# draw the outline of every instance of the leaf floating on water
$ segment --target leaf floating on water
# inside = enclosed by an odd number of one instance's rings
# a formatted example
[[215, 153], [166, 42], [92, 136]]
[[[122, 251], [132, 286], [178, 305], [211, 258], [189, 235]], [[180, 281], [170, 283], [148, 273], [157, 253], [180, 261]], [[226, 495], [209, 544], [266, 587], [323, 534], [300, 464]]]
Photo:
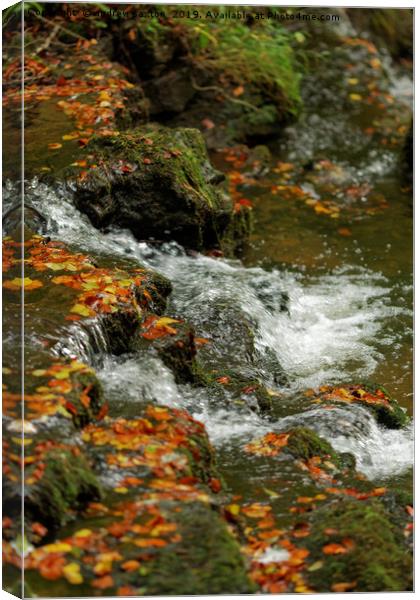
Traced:
[[69, 141], [77, 139], [79, 136], [79, 132], [74, 132], [70, 134], [66, 134], [62, 136], [63, 141]]
[[352, 234], [351, 230], [347, 228], [343, 227], [337, 230], [340, 235], [344, 237], [350, 237]]
[[62, 144], [60, 143], [49, 143], [48, 145], [48, 149], [51, 150], [57, 150], [62, 148]]

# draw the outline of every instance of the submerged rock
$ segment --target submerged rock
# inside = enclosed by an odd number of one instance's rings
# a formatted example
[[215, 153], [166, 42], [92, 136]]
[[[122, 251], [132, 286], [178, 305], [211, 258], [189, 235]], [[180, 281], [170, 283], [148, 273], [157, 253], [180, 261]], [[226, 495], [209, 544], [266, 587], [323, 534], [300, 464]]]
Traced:
[[112, 224], [129, 228], [139, 240], [174, 240], [188, 248], [197, 250], [221, 248], [231, 251], [248, 237], [250, 223], [239, 219], [230, 198], [218, 184], [224, 177], [211, 166], [201, 134], [195, 129], [172, 129], [148, 126], [98, 140], [89, 146], [89, 151], [94, 153], [97, 167], [89, 171], [84, 178], [75, 181], [75, 197], [78, 208], [87, 214], [96, 227], [106, 227]]

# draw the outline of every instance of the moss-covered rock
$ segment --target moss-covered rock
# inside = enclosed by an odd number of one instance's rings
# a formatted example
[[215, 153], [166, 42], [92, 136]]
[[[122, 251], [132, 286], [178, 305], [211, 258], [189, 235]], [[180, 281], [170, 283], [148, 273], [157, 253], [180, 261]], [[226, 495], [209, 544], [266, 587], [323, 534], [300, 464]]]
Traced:
[[[24, 490], [24, 516], [27, 539], [34, 541], [39, 540], [37, 528], [32, 525], [38, 522], [51, 534], [71, 519], [91, 501], [98, 500], [101, 495], [101, 487], [92, 469], [91, 465], [83, 453], [83, 448], [77, 445], [45, 439], [40, 435], [33, 438], [24, 433], [25, 448], [24, 471], [15, 458], [21, 447], [18, 438], [4, 430], [4, 448], [5, 458], [9, 464], [4, 476], [4, 513], [16, 524], [21, 508], [21, 484], [23, 476]], [[20, 531], [14, 530], [14, 536], [18, 535]]]
[[299, 86], [300, 66], [295, 59], [290, 36], [283, 26], [268, 19], [252, 20], [226, 19], [221, 27], [217, 20], [205, 19], [204, 9], [201, 19], [184, 20], [175, 23], [170, 19], [153, 19], [147, 26], [141, 21], [127, 21], [122, 24], [117, 45], [118, 55], [130, 68], [134, 65], [141, 77], [145, 94], [150, 104], [150, 114], [175, 126], [195, 126], [203, 131], [208, 147], [217, 148], [254, 138], [272, 137], [280, 132], [282, 125], [299, 111], [301, 103]]
[[42, 477], [36, 485], [27, 484], [25, 491], [25, 519], [29, 522], [40, 522], [52, 532], [71, 518], [78, 509], [85, 507], [87, 503], [100, 499], [101, 489], [99, 482], [83, 452], [82, 448], [76, 446], [70, 447], [55, 445], [47, 442], [45, 452], [42, 459], [45, 467]]
[[323, 386], [319, 392], [312, 401], [312, 403], [324, 405], [345, 404], [357, 404], [365, 408], [374, 415], [378, 423], [388, 428], [395, 429], [399, 429], [405, 426], [410, 422], [410, 418], [405, 409], [400, 406], [397, 400], [393, 399], [383, 387], [373, 384], [365, 383], [363, 384], [344, 384], [340, 386]]
[[186, 247], [198, 250], [224, 247], [224, 238], [227, 237], [226, 248], [231, 249], [246, 238], [249, 232], [249, 222], [237, 222], [229, 196], [217, 184], [224, 178], [210, 164], [201, 134], [195, 129], [172, 129], [148, 126], [95, 141], [89, 145], [89, 152], [94, 153], [97, 168], [91, 169], [83, 180], [76, 181], [75, 197], [78, 208], [87, 214], [95, 226], [102, 227], [113, 224], [129, 228], [138, 239], [175, 240]]
[[[82, 431], [82, 438], [103, 482], [103, 503], [93, 502], [85, 512], [85, 518], [67, 529], [67, 536], [31, 551], [26, 561], [26, 582], [33, 595], [69, 596], [74, 589], [86, 596], [96, 589], [106, 589], [108, 593], [131, 595], [177, 593], [194, 594], [234, 592], [241, 593], [255, 591], [249, 580], [239, 548], [216, 506], [217, 495], [224, 488], [215, 466], [214, 454], [203, 425], [194, 420], [184, 411], [149, 405], [142, 412], [142, 416], [134, 419], [107, 419], [100, 424], [90, 425]], [[50, 576], [48, 557], [51, 552], [57, 552], [60, 559], [54, 574]], [[9, 553], [6, 562], [13, 565], [13, 552]], [[57, 464], [53, 461], [50, 468], [52, 474]]]
[[238, 594], [251, 593], [257, 590], [248, 578], [245, 569], [243, 560], [236, 542], [217, 513], [198, 503], [194, 503], [184, 507], [178, 514], [176, 519], [179, 524], [179, 531], [183, 539], [183, 543], [177, 546], [170, 552], [166, 551], [161, 553], [149, 575], [145, 577], [144, 589], [146, 594], [157, 595], [167, 594], [174, 595]]
[[[306, 546], [310, 551], [311, 563], [308, 567], [306, 576], [310, 585], [319, 592], [334, 591], [334, 585], [341, 583], [350, 584], [351, 591], [367, 592], [388, 591], [412, 591], [412, 563], [410, 554], [404, 546], [402, 532], [393, 525], [385, 508], [377, 498], [364, 501], [343, 498], [315, 512], [311, 520], [311, 534], [307, 540]], [[316, 563], [318, 568], [312, 570], [310, 566]]]
[[353, 455], [347, 453], [341, 454], [337, 453], [328, 441], [321, 437], [312, 430], [304, 427], [296, 427], [288, 432], [288, 439], [285, 451], [291, 454], [294, 458], [305, 461], [314, 457], [326, 458], [338, 468], [347, 467], [354, 468], [355, 462]]

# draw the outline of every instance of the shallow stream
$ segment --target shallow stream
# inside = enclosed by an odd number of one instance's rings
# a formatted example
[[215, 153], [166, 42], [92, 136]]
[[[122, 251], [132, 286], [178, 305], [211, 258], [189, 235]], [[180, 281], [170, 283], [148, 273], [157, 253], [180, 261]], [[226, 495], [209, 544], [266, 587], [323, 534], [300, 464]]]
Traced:
[[[321, 69], [304, 77], [305, 111], [299, 122], [286, 130], [284, 140], [271, 142], [272, 164], [263, 178], [244, 178], [237, 189], [254, 204], [255, 230], [242, 261], [190, 255], [173, 242], [161, 247], [139, 242], [127, 230], [98, 231], [74, 208], [69, 197], [61, 189], [53, 189], [35, 179], [28, 183], [26, 200], [48, 217], [48, 235], [111, 262], [116, 255], [134, 260], [167, 276], [174, 286], [167, 314], [185, 319], [199, 328], [209, 306], [218, 301], [241, 307], [253, 324], [257, 350], [261, 357], [273, 352], [286, 375], [287, 383], [276, 383], [268, 368], [262, 371], [267, 386], [273, 391], [274, 410], [269, 419], [233, 401], [219, 406], [210, 389], [176, 384], [171, 373], [158, 358], [150, 356], [141, 363], [133, 355], [96, 357], [99, 376], [111, 401], [125, 414], [136, 413], [136, 403], [148, 397], [166, 405], [186, 407], [194, 417], [204, 422], [218, 455], [218, 460], [232, 493], [252, 502], [273, 496], [273, 491], [284, 498], [273, 503], [279, 515], [287, 504], [287, 488], [294, 476], [285, 474], [280, 460], [278, 473], [265, 469], [264, 460], [244, 453], [245, 444], [269, 431], [283, 430], [286, 426], [305, 423], [325, 436], [337, 450], [353, 452], [360, 470], [379, 485], [411, 487], [412, 430], [382, 430], [364, 408], [300, 411], [299, 398], [305, 390], [333, 383], [355, 383], [368, 380], [383, 385], [411, 414], [412, 408], [412, 236], [411, 193], [402, 177], [399, 159], [403, 135], [409, 125], [411, 105], [408, 69], [395, 70], [386, 54], [375, 55], [365, 45], [318, 42], [320, 55], [325, 56]], [[231, 176], [231, 165], [220, 152], [212, 159]], [[13, 200], [14, 188], [9, 184], [5, 202]], [[285, 293], [288, 298], [288, 310], [282, 310]], [[401, 137], [393, 137], [400, 127]]]

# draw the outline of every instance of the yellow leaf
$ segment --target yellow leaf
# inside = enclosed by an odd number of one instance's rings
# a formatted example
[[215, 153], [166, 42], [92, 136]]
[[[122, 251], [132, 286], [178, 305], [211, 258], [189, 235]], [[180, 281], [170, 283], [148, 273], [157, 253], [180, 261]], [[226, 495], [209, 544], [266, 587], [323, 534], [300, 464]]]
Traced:
[[80, 572], [80, 566], [76, 563], [72, 562], [64, 566], [62, 570], [65, 577], [69, 583], [77, 585], [83, 583], [83, 578]]
[[362, 100], [362, 96], [360, 94], [354, 93], [350, 93], [349, 96], [350, 100], [354, 102], [357, 102]]
[[348, 84], [351, 85], [357, 85], [359, 81], [357, 78], [349, 78], [347, 81]]
[[306, 569], [311, 572], [321, 569], [324, 563], [322, 562], [324, 561], [319, 560], [312, 564]]
[[124, 494], [128, 493], [128, 488], [124, 487], [117, 487], [113, 489], [115, 492], [120, 494]]
[[73, 140], [78, 138], [79, 137], [79, 133], [77, 132], [73, 132], [75, 133], [67, 134], [63, 135], [62, 138], [65, 141]]
[[74, 535], [75, 538], [83, 538], [88, 537], [92, 535], [92, 531], [91, 530], [86, 528], [87, 529], [82, 529], [76, 532]]
[[44, 369], [37, 369], [33, 371], [32, 374], [33, 375], [37, 377], [43, 376], [48, 372]]
[[42, 548], [45, 552], [50, 553], [66, 553], [71, 551], [73, 547], [69, 544], [64, 542], [56, 542], [58, 543], [53, 543], [43, 546]]
[[167, 317], [162, 317], [156, 321], [154, 325], [160, 327], [158, 326], [163, 326], [167, 325], [171, 323], [177, 323], [181, 322], [179, 320]]
[[12, 441], [17, 444], [25, 446], [27, 446], [33, 443], [33, 439], [27, 438], [22, 438], [12, 437]]
[[43, 286], [42, 282], [38, 280], [33, 280], [28, 277], [22, 278], [16, 278], [12, 280], [8, 280], [3, 283], [3, 287], [8, 289], [17, 290], [22, 288], [22, 287], [26, 290], [30, 290], [38, 288]]
[[240, 512], [240, 506], [237, 504], [231, 504], [226, 507], [229, 513], [230, 513], [233, 515], [238, 515]]
[[82, 304], [78, 303], [79, 304], [76, 304], [72, 307], [70, 312], [73, 313], [86, 317], [95, 316], [95, 312], [90, 309], [86, 306]]
[[71, 373], [71, 369], [65, 368], [60, 371], [54, 374], [55, 379], [62, 380], [69, 378], [69, 377]]

